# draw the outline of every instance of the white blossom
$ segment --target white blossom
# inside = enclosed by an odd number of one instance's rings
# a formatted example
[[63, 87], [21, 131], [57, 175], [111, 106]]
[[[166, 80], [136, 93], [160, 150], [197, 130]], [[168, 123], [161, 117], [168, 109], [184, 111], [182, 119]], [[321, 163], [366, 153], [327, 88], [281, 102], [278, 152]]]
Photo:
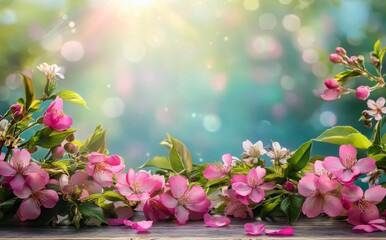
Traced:
[[43, 63], [37, 66], [38, 71], [39, 70], [45, 74], [48, 79], [52, 79], [57, 77], [55, 76], [57, 76], [62, 79], [64, 79], [65, 78], [63, 74], [60, 72], [61, 68], [62, 67], [57, 66], [57, 64], [50, 65], [46, 63]]
[[247, 140], [242, 143], [242, 144], [244, 151], [242, 155], [243, 156], [243, 160], [248, 163], [257, 163], [258, 159], [258, 158], [267, 153], [268, 152], [264, 149], [262, 141], [258, 141], [254, 144], [248, 140]]
[[274, 160], [273, 162], [280, 162], [280, 164], [285, 164], [287, 163], [287, 159], [290, 155], [290, 153], [287, 148], [282, 148], [280, 144], [278, 142], [274, 142], [272, 143], [272, 147], [269, 152], [268, 150], [267, 156]]
[[373, 99], [372, 101], [371, 99], [367, 101], [367, 104], [370, 109], [371, 110], [367, 110], [367, 113], [371, 116], [373, 116], [376, 121], [380, 121], [382, 119], [382, 115], [386, 113], [385, 100], [385, 98], [381, 97], [376, 100], [376, 103]]

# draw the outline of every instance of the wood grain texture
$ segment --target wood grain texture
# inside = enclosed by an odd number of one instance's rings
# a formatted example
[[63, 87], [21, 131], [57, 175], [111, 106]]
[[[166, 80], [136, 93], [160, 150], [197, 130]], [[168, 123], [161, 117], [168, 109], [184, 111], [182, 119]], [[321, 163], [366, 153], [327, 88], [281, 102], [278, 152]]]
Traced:
[[[0, 239], [28, 239], [32, 240], [37, 239], [123, 239], [127, 240], [130, 239], [190, 239], [230, 239], [234, 240], [239, 239], [281, 239], [285, 238], [296, 239], [375, 239], [386, 239], [386, 232], [362, 233], [355, 233], [351, 230], [352, 226], [344, 222], [332, 221], [327, 218], [321, 217], [314, 219], [301, 219], [294, 225], [295, 235], [290, 237], [286, 237], [268, 236], [264, 235], [255, 237], [246, 235], [243, 228], [244, 224], [252, 221], [241, 221], [233, 219], [230, 225], [222, 228], [214, 228], [206, 227], [202, 221], [190, 222], [186, 225], [182, 226], [178, 226], [175, 222], [161, 222], [154, 224], [152, 229], [147, 233], [136, 233], [136, 231], [130, 228], [121, 226], [115, 227], [110, 226], [96, 227], [84, 227], [77, 230], [72, 227], [61, 227], [57, 228], [43, 227], [34, 227], [23, 224], [16, 227], [0, 227]], [[267, 229], [278, 229], [286, 226], [285, 221], [279, 221], [275, 222], [264, 222]]]

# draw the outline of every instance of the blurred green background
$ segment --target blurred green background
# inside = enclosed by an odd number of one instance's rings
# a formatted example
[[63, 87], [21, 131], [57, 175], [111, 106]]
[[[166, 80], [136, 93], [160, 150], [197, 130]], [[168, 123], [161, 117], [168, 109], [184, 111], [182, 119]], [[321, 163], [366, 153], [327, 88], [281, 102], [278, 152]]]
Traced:
[[[145, 0], [90, 0], [86, 1], [70, 0], [0, 0], [0, 107], [3, 113], [24, 91], [17, 71], [22, 70], [31, 74], [36, 85], [43, 86], [45, 77], [35, 67], [41, 62], [62, 66], [66, 79], [57, 81], [59, 90], [70, 89], [81, 94], [89, 104], [90, 111], [67, 102], [65, 112], [74, 118], [74, 127], [78, 128], [77, 137], [83, 141], [92, 132], [96, 125], [101, 124], [108, 129], [108, 147], [110, 152], [124, 157], [127, 166], [138, 167], [149, 157], [167, 153], [158, 143], [169, 133], [184, 142], [190, 149], [195, 162], [212, 162], [220, 159], [223, 152], [238, 156], [242, 151], [241, 142], [248, 139], [254, 142], [261, 139], [266, 147], [274, 140], [294, 151], [302, 142], [315, 137], [329, 127], [336, 125], [352, 125], [370, 134], [357, 120], [366, 103], [345, 95], [341, 101], [324, 102], [318, 97], [323, 90], [323, 80], [343, 69], [328, 62], [328, 55], [338, 46], [345, 47], [350, 55], [366, 54], [378, 38], [385, 39], [386, 1], [368, 0]], [[337, 153], [337, 147], [317, 144], [314, 149], [316, 154]]]

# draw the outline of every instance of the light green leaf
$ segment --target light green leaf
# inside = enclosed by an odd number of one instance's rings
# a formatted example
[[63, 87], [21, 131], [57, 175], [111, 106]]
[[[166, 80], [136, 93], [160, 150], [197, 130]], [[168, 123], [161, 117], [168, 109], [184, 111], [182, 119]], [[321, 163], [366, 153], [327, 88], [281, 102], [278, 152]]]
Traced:
[[298, 148], [290, 159], [288, 159], [288, 163], [290, 171], [292, 172], [296, 172], [302, 170], [308, 163], [310, 159], [310, 153], [312, 146], [312, 140], [309, 141], [303, 144]]
[[171, 165], [168, 157], [160, 156], [156, 156], [152, 158], [148, 160], [146, 160], [148, 161], [139, 168], [151, 167], [155, 167], [166, 170], [175, 172]]
[[192, 169], [192, 158], [190, 153], [186, 146], [178, 140], [173, 138], [168, 134], [168, 138], [171, 144], [172, 144], [172, 148], [170, 149], [169, 154], [170, 163], [172, 167], [176, 172], [180, 172], [184, 170], [188, 171], [189, 173]]
[[96, 194], [92, 194], [86, 197], [82, 198], [82, 201], [86, 201], [93, 200], [101, 198], [105, 198], [103, 196], [103, 194], [97, 193]]
[[380, 45], [381, 43], [379, 38], [374, 44], [374, 52], [378, 55], [379, 55], [380, 49]]
[[79, 152], [83, 154], [87, 154], [93, 152], [94, 152], [104, 153], [106, 146], [106, 130], [103, 130], [101, 125], [100, 125], [98, 126], [97, 126], [93, 134], [87, 138], [85, 142], [81, 147], [79, 151]]
[[29, 109], [32, 103], [35, 99], [35, 94], [33, 84], [31, 79], [27, 76], [21, 73], [21, 76], [22, 74], [25, 90], [25, 105], [26, 109]]
[[66, 101], [82, 105], [84, 107], [87, 109], [88, 109], [87, 103], [86, 102], [78, 93], [71, 91], [67, 90], [63, 90], [55, 94], [55, 95], [60, 97], [61, 98], [65, 101]]
[[28, 112], [33, 112], [38, 110], [42, 102], [41, 100], [34, 100], [31, 104], [28, 109], [30, 111]]
[[68, 171], [68, 167], [66, 163], [67, 163], [69, 162], [58, 160], [60, 161], [56, 161], [52, 162], [52, 166], [53, 164], [54, 166], [59, 168], [60, 169], [65, 173], [68, 175], [70, 175]]
[[116, 192], [111, 191], [107, 191], [103, 193], [103, 195], [107, 200], [112, 201], [125, 201], [126, 199], [125, 197], [120, 194]]
[[342, 85], [346, 84], [350, 79], [354, 77], [360, 76], [363, 74], [358, 70], [347, 70], [342, 72], [341, 72], [336, 75], [335, 75], [334, 79], [336, 80]]
[[301, 212], [303, 201], [304, 203], [304, 198], [300, 196], [294, 195], [284, 198], [281, 202], [280, 207], [280, 208], [285, 215], [286, 215], [288, 220], [291, 225], [296, 221], [299, 216]]
[[224, 182], [228, 181], [227, 180], [226, 178], [215, 178], [217, 179], [212, 179], [207, 182], [205, 186], [206, 187], [210, 187], [218, 184]]
[[362, 149], [368, 149], [372, 144], [372, 143], [368, 138], [352, 127], [350, 126], [337, 126], [329, 129], [324, 132], [318, 137], [315, 139], [316, 141], [329, 143], [342, 145], [343, 144], [352, 144], [354, 147]]

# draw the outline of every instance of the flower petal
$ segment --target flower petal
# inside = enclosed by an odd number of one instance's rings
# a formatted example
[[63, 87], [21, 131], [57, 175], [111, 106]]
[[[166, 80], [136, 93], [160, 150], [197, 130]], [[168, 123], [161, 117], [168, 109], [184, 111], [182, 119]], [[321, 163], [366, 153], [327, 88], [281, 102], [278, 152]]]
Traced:
[[244, 140], [242, 144], [244, 151], [248, 152], [250, 147], [252, 147], [252, 142], [248, 140], [245, 140], [245, 142]]
[[343, 186], [341, 193], [343, 198], [348, 201], [352, 203], [359, 201], [362, 198], [363, 194], [363, 190], [359, 187], [354, 184], [351, 184]]
[[221, 173], [221, 172], [218, 165], [216, 164], [212, 164], [205, 168], [203, 175], [206, 179], [210, 180], [212, 179], [221, 178], [225, 176], [225, 174]]
[[307, 197], [302, 207], [302, 211], [307, 217], [312, 218], [316, 217], [317, 216], [323, 212], [323, 201], [318, 198], [311, 196], [312, 197]]
[[21, 221], [29, 220], [33, 220], [39, 217], [39, 216], [41, 212], [40, 206], [38, 202], [39, 201], [34, 200], [34, 198], [30, 198], [23, 200], [17, 212], [17, 214], [19, 217]]
[[370, 158], [363, 158], [359, 160], [351, 167], [354, 169], [358, 169], [362, 175], [362, 173], [367, 173], [372, 171], [376, 168], [376, 164], [374, 159]]
[[266, 229], [265, 232], [266, 235], [279, 235], [292, 236], [294, 233], [294, 229], [291, 227], [285, 227], [285, 228], [277, 230], [270, 230]]
[[247, 195], [251, 194], [252, 188], [247, 184], [243, 182], [236, 182], [232, 184], [232, 188], [234, 189], [236, 193], [242, 196], [249, 196]]
[[33, 172], [34, 173], [30, 173], [25, 180], [25, 184], [29, 187], [31, 188], [32, 192], [35, 192], [44, 188], [47, 183], [49, 179], [44, 179], [46, 178], [41, 175]]
[[129, 220], [124, 220], [124, 224], [131, 227], [139, 232], [145, 232], [149, 230], [152, 227], [153, 221], [145, 221], [133, 222]]
[[380, 203], [385, 197], [386, 195], [386, 188], [385, 188], [380, 185], [376, 185], [366, 190], [364, 194], [365, 199], [376, 204]]
[[300, 179], [298, 186], [298, 190], [299, 194], [306, 197], [310, 196], [316, 191], [316, 187], [315, 182], [317, 181], [317, 177], [313, 174], [309, 174]]
[[24, 175], [18, 174], [16, 174], [12, 179], [10, 182], [10, 184], [11, 188], [15, 191], [19, 191], [23, 188], [25, 184], [25, 180], [23, 176]]
[[275, 188], [276, 186], [276, 182], [274, 181], [270, 181], [272, 182], [266, 182], [260, 185], [259, 184], [259, 188], [263, 189], [264, 190], [271, 190]]
[[339, 198], [336, 197], [331, 195], [325, 195], [324, 197], [323, 206], [323, 210], [328, 216], [333, 217], [340, 216], [342, 212], [343, 208], [343, 206]]
[[160, 195], [160, 200], [162, 204], [166, 207], [170, 209], [172, 209], [176, 208], [176, 207], [178, 203], [176, 199], [171, 196], [167, 193], [164, 193]]
[[18, 198], [25, 199], [29, 197], [32, 193], [32, 191], [28, 186], [24, 185], [24, 187], [22, 189], [18, 190], [14, 190], [13, 192]]
[[264, 190], [259, 188], [256, 188], [252, 190], [250, 196], [249, 194], [249, 198], [254, 202], [257, 203], [261, 202], [264, 198], [265, 194]]
[[204, 189], [200, 186], [193, 186], [191, 189], [186, 192], [186, 198], [189, 199], [189, 203], [198, 203], [204, 201], [206, 199], [206, 195]]
[[99, 170], [98, 171], [94, 171], [94, 173], [93, 177], [95, 181], [103, 187], [111, 187], [113, 183], [112, 177], [112, 173], [107, 171]]
[[183, 196], [187, 190], [188, 188], [188, 182], [186, 178], [178, 175], [177, 175], [169, 178], [169, 183], [170, 187], [173, 197], [177, 198], [177, 199]]
[[97, 152], [93, 152], [88, 155], [88, 161], [93, 164], [94, 164], [105, 161], [106, 157], [105, 155]]
[[16, 171], [9, 163], [4, 161], [0, 161], [0, 175], [8, 177], [9, 176], [14, 176], [16, 173]]
[[323, 166], [328, 172], [333, 173], [340, 170], [344, 170], [345, 168], [342, 164], [340, 159], [336, 157], [328, 156], [330, 157], [326, 157], [323, 162]]
[[[356, 149], [353, 145], [349, 144], [347, 145], [341, 145], [339, 149], [339, 156], [342, 163], [343, 165], [345, 162], [349, 162], [356, 161], [357, 154], [357, 150]], [[346, 167], [348, 167], [347, 165]]]
[[204, 221], [207, 226], [212, 227], [222, 227], [227, 225], [230, 223], [230, 219], [228, 217], [220, 215], [215, 215], [205, 214], [204, 217]]
[[180, 205], [175, 208], [175, 217], [178, 222], [178, 223], [182, 225], [186, 223], [189, 218], [189, 211], [182, 206]]
[[15, 147], [13, 157], [11, 158], [10, 163], [11, 165], [20, 170], [24, 169], [29, 165], [31, 157], [29, 152], [25, 149], [20, 150], [16, 148]]
[[364, 231], [369, 233], [378, 230], [376, 229], [370, 225], [362, 224], [361, 225], [357, 225], [352, 228], [353, 231]]
[[38, 196], [40, 203], [46, 208], [54, 208], [59, 199], [57, 192], [53, 190], [49, 189], [47, 189], [39, 191]]
[[315, 185], [316, 183], [316, 187], [320, 193], [324, 194], [332, 191], [336, 189], [339, 185], [337, 181], [336, 180], [332, 180], [325, 174], [316, 179]]
[[250, 235], [254, 236], [261, 235], [261, 234], [265, 229], [265, 225], [263, 224], [252, 223], [248, 223], [244, 225], [244, 229], [247, 234]]
[[231, 166], [232, 162], [232, 155], [228, 153], [229, 154], [224, 154], [222, 157], [222, 161], [224, 162], [224, 166]]

